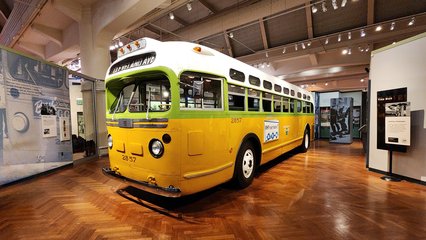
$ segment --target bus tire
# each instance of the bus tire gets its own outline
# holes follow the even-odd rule
[[[236,187],[242,189],[247,187],[251,184],[253,180],[256,167],[256,160],[257,158],[255,149],[252,143],[245,141],[241,146],[236,159],[234,171],[233,182]]]
[[[310,143],[310,133],[308,129],[309,128],[306,128],[303,136],[303,140],[301,146],[298,148],[300,148],[300,152],[305,153],[309,149]]]

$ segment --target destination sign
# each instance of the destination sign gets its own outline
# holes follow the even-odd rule
[[[151,53],[147,53],[139,55],[129,57],[113,65],[110,69],[109,74],[115,74],[115,73],[130,69],[139,67],[151,64],[155,61],[156,56],[155,52],[149,52]]]

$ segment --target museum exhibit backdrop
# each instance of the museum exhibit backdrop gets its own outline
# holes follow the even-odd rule
[[[60,67],[26,57],[4,49],[0,49],[0,152],[0,185],[72,163],[72,145],[70,139],[70,106],[66,70]]]
[[[352,143],[353,139],[352,133],[353,129],[353,97],[344,97],[342,98],[331,98],[330,101],[330,142],[335,143]]]

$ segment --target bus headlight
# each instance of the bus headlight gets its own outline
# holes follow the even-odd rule
[[[163,155],[164,151],[164,147],[161,141],[157,139],[152,139],[149,144],[149,148],[151,155],[155,158],[159,158]]]
[[[113,140],[111,135],[108,135],[107,142],[108,142],[108,146],[111,150],[113,146]]]

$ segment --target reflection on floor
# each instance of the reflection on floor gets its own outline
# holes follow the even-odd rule
[[[361,143],[356,141],[352,144],[330,144],[326,141],[314,141],[309,152],[302,154],[287,154],[261,168],[251,186],[243,190],[236,190],[225,184],[195,195],[173,200],[158,197],[141,191],[124,183],[108,178],[101,173],[101,167],[107,165],[107,158],[87,162],[54,173],[0,189],[0,239],[170,239],[424,239],[426,235],[426,186],[403,181],[398,183],[382,181],[380,175],[366,170]]]

